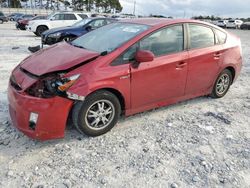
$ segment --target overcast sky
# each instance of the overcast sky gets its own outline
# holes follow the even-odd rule
[[[188,18],[193,16],[206,15],[212,15],[228,17],[250,17],[250,0],[136,0],[136,15],[140,15],[159,14],[167,16],[180,17],[186,17]],[[133,13],[134,5],[134,0],[119,0],[123,7],[123,13]]]

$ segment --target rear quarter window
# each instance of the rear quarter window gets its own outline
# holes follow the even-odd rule
[[[85,14],[78,14],[78,16],[79,16],[83,19],[87,18],[89,17]]]
[[[216,35],[217,40],[217,44],[224,44],[225,43],[227,38],[227,34],[217,29],[214,30]]]

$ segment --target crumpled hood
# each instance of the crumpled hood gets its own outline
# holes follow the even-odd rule
[[[80,64],[97,57],[100,55],[99,53],[80,48],[71,45],[65,42],[62,42],[45,49],[41,50],[25,59],[21,64],[20,66],[27,71],[35,75],[40,76],[49,73],[57,71],[61,71],[66,70],[79,64]]]

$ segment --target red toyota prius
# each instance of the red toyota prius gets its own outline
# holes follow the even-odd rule
[[[140,112],[200,96],[210,95],[214,98],[219,98],[224,96],[238,76],[242,66],[241,42],[237,37],[220,28],[210,24],[198,21],[190,20],[144,19],[125,20],[105,26],[89,33],[71,42],[62,42],[40,51],[24,59],[13,71],[11,75],[8,90],[9,110],[13,125],[30,137],[37,139],[44,140],[63,137],[67,120],[71,118],[74,125],[79,132],[92,136],[97,136],[105,133],[114,127],[121,115],[128,116]]]

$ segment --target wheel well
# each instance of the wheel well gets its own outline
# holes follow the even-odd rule
[[[234,81],[235,75],[235,69],[232,67],[228,67],[225,69],[228,69],[232,74],[232,83]]]
[[[37,26],[37,30],[39,27],[46,27],[48,30],[48,26],[44,25],[41,25]]]
[[[101,90],[105,90],[110,92],[114,94],[118,99],[120,103],[121,107],[122,115],[124,115],[125,109],[125,101],[123,96],[118,90],[111,88],[104,88],[94,91],[95,92]]]

